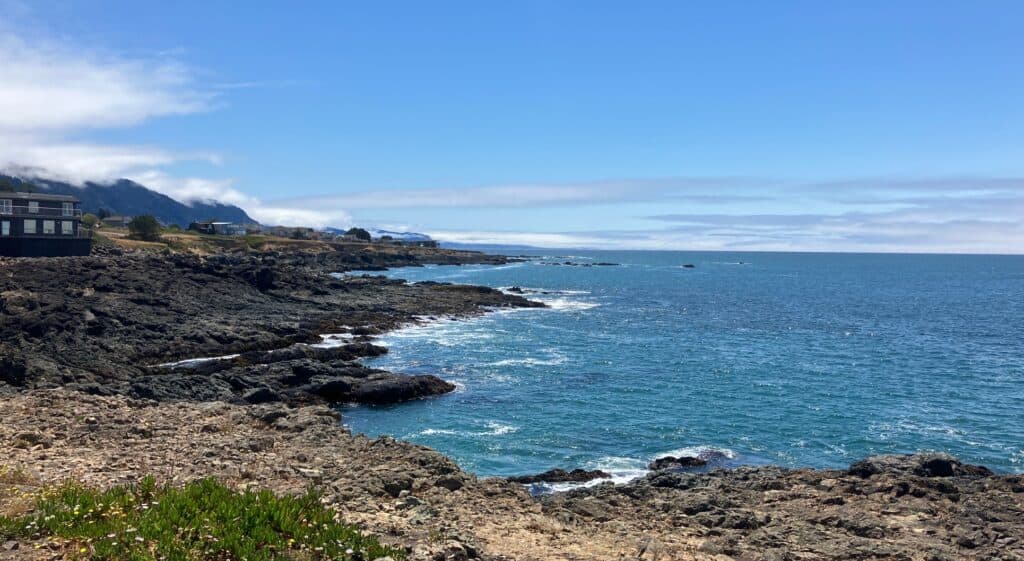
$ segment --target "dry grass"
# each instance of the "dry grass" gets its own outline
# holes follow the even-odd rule
[[[35,498],[35,494],[41,483],[25,471],[19,468],[2,465],[0,469],[0,517],[7,517],[22,516],[32,510]]]

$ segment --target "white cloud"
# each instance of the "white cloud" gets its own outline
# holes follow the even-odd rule
[[[172,176],[166,170],[167,166],[193,160],[219,165],[220,157],[212,153],[171,151],[160,147],[107,144],[78,140],[92,130],[134,126],[155,118],[191,114],[210,110],[214,95],[197,86],[191,69],[166,55],[132,58],[53,41],[36,35],[30,41],[0,29],[0,164],[0,171],[82,184],[88,181],[103,183],[125,177],[134,179],[175,199],[186,201],[203,199],[235,202],[247,199],[231,186],[231,180]]]
[[[324,211],[301,208],[294,208],[271,204],[265,204],[258,201],[254,203],[244,207],[250,216],[262,224],[290,226],[300,226],[317,228],[332,227],[344,228],[353,225],[353,219],[346,211],[338,209]]]
[[[69,48],[62,45],[35,40],[30,43],[13,35],[0,36],[0,66],[3,70],[3,81],[0,93],[0,130],[38,132],[130,126],[158,116],[191,114],[208,109],[212,97],[194,88],[190,71],[185,66],[172,60],[128,59]]]
[[[402,189],[354,192],[340,195],[295,198],[278,201],[284,204],[318,208],[344,207],[348,209],[451,208],[505,208],[562,206],[609,203],[670,198],[701,203],[729,202],[738,198],[748,201],[752,196],[722,194],[723,188],[749,189],[772,182],[764,179],[725,177],[679,177],[671,178],[614,180],[559,184],[527,184],[484,186],[458,189]]]
[[[191,177],[175,177],[158,170],[149,170],[136,173],[129,173],[125,177],[177,200],[184,201],[196,201],[215,200],[222,203],[242,206],[259,204],[258,200],[247,195],[233,188],[234,180],[230,179],[210,179]]]

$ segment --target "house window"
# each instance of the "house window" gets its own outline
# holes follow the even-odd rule
[[[23,221],[23,234],[37,234],[37,220],[33,219],[27,219]]]
[[[74,207],[73,203],[69,202],[62,202],[62,216],[74,216]]]
[[[0,221],[0,236],[5,237],[10,236],[10,229],[11,221]]]
[[[29,201],[28,204],[28,212],[34,214],[39,212],[39,203],[36,201]]]
[[[43,220],[43,234],[55,234],[55,221],[51,220]]]
[[[13,205],[12,200],[8,199],[0,199],[0,214],[4,214],[9,215],[13,213]]]
[[[61,221],[61,233],[64,235],[69,235],[73,234],[73,221]]]

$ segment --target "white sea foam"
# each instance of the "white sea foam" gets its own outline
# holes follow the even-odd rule
[[[591,487],[605,483],[624,484],[648,474],[647,462],[636,458],[610,456],[606,456],[587,464],[586,469],[600,470],[610,474],[612,478],[599,478],[584,482],[566,482],[542,484],[534,487],[544,493],[563,492],[581,488]]]
[[[551,309],[559,311],[579,311],[586,310],[598,307],[600,304],[592,302],[563,298],[545,299],[541,298],[540,300],[546,304]]]
[[[450,429],[442,429],[428,428],[408,436],[405,438],[412,438],[420,436],[443,435],[454,435],[459,434],[455,431]]]
[[[695,457],[705,459],[719,455],[727,459],[734,459],[738,456],[733,450],[726,448],[721,448],[708,445],[699,445],[701,446],[684,447],[656,455],[653,459],[657,459],[671,456],[674,457]]]
[[[511,425],[504,424],[492,421],[487,423],[487,427],[491,430],[479,434],[498,436],[513,433],[518,431],[518,427]]]
[[[514,433],[520,429],[516,426],[493,421],[485,423],[486,430],[466,431],[460,431],[452,429],[442,428],[428,428],[406,436],[405,438],[412,438],[426,436],[451,436],[474,437],[484,437],[501,436]]]
[[[171,368],[190,368],[204,363],[223,360],[230,360],[238,357],[240,354],[232,354],[214,357],[205,357],[188,359],[175,362],[164,363],[155,365],[156,367]]]
[[[495,366],[499,367],[506,366],[515,366],[519,365],[526,366],[550,366],[564,364],[567,359],[563,356],[552,357],[554,358],[544,359],[530,357],[518,359],[506,359],[484,364],[484,366]]]
[[[573,489],[596,486],[605,483],[624,484],[647,475],[651,471],[647,468],[651,461],[668,456],[681,457],[698,457],[707,458],[712,455],[720,455],[729,460],[737,458],[736,453],[729,449],[710,446],[694,446],[681,448],[658,454],[647,459],[617,456],[606,456],[584,465],[587,469],[603,471],[611,475],[611,478],[602,478],[584,482],[572,482],[541,484],[533,486],[534,492],[549,493],[569,491]]]
[[[552,289],[532,287],[524,287],[520,286],[516,287],[510,286],[505,287],[499,287],[499,290],[507,294],[520,294],[520,292],[511,290],[513,288],[518,288],[522,294],[535,295],[585,295],[590,294],[590,291],[584,290]]]
[[[350,333],[335,333],[320,335],[321,339],[320,343],[308,345],[315,348],[334,348],[353,342],[354,336]]]

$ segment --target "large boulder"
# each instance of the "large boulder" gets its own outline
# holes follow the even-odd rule
[[[983,466],[968,464],[963,463],[954,457],[946,454],[936,453],[924,453],[909,455],[886,455],[872,456],[852,464],[848,470],[849,474],[865,478],[880,474],[901,475],[913,475],[921,477],[987,476],[992,475],[992,471]]]
[[[353,387],[350,399],[355,402],[369,404],[388,404],[393,403],[448,393],[455,389],[454,385],[432,375],[407,376],[403,375],[393,375],[369,381]]]

